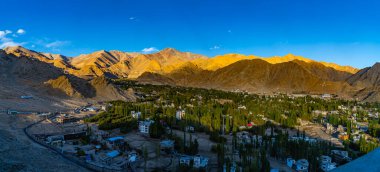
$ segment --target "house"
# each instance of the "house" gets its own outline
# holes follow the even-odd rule
[[[190,166],[192,159],[192,158],[193,157],[184,155],[180,157],[179,160],[179,164],[182,165]]]
[[[106,144],[109,149],[115,149],[115,148],[123,145],[124,143],[124,138],[120,136],[116,136],[118,137],[113,137],[109,138],[106,140]]]
[[[167,140],[169,139],[165,140],[164,140],[160,142],[160,148],[163,150],[173,150],[174,148],[174,141],[172,140]]]
[[[15,110],[12,110],[8,109],[7,112],[8,115],[15,115],[19,114],[19,112]]]
[[[52,144],[56,142],[60,142],[64,141],[64,136],[62,135],[55,135],[47,137],[47,139],[46,139],[48,144],[52,143]]]
[[[247,106],[242,105],[239,105],[238,108],[239,109],[244,109],[245,111],[246,107]]]
[[[290,139],[288,140],[294,141],[298,141],[302,140],[306,142],[312,143],[316,143],[318,141],[316,139],[307,137],[301,137],[293,136],[288,138]]]
[[[345,127],[341,126],[343,125],[338,125],[337,131],[341,133],[345,132]]]
[[[92,135],[91,136],[90,135],[91,139],[96,140],[100,142],[101,141],[105,138],[109,137],[109,133],[105,131],[101,130],[91,130],[94,131]]]
[[[301,172],[306,172],[308,171],[309,163],[306,159],[299,159],[301,160],[297,160],[295,164],[296,166],[296,171]]]
[[[116,150],[112,150],[114,151],[109,152],[102,156],[100,158],[101,161],[106,164],[111,164],[112,160],[121,154],[120,153],[120,152]]]
[[[345,132],[341,133],[338,135],[338,137],[339,139],[344,141],[349,139],[349,135]]]
[[[131,111],[131,116],[136,119],[140,119],[141,117],[141,112],[139,112]]]
[[[319,158],[320,164],[320,166],[321,170],[325,172],[330,171],[336,168],[336,163],[334,163],[332,162],[332,158],[328,156],[323,155]]]
[[[135,162],[137,159],[137,155],[136,151],[132,150],[134,151],[129,152],[128,155],[128,162]]]
[[[186,126],[185,131],[187,132],[191,132],[191,133],[195,132],[195,128],[192,126]]]
[[[326,133],[330,134],[334,132],[335,129],[334,128],[332,124],[328,123],[326,125]]]
[[[288,167],[292,168],[295,163],[295,160],[292,158],[287,158],[286,161]]]
[[[183,110],[177,110],[176,113],[176,119],[178,120],[182,120],[183,119],[185,115],[185,111]]]
[[[192,156],[184,155],[179,158],[180,164],[181,165],[192,166],[194,168],[206,168],[208,165],[209,158],[199,155]]]
[[[22,96],[19,98],[24,99],[32,99],[34,97],[32,96]]]
[[[249,132],[245,131],[242,131],[237,133],[238,142],[244,144],[251,143],[253,141],[258,142],[261,146],[262,140],[262,136],[258,135],[251,136]]]
[[[209,158],[203,156],[197,155],[195,156],[194,157],[194,162],[193,167],[198,168],[203,168],[207,167]]]
[[[61,124],[63,124],[75,122],[79,120],[79,119],[72,116],[68,114],[62,114],[57,118],[57,122]]]
[[[101,108],[100,109],[104,111],[107,111],[107,106],[105,105],[101,105]]]
[[[353,135],[352,139],[354,143],[358,143],[356,142],[360,141],[360,135]]]
[[[99,111],[99,108],[92,106],[88,107],[87,106],[86,110],[91,112],[95,112]]]
[[[362,125],[360,125],[359,128],[359,130],[365,133],[368,131],[368,126]]]
[[[331,151],[332,157],[333,158],[335,162],[341,163],[347,161],[351,161],[351,159],[348,155],[348,152],[346,151],[337,150],[333,150]]]
[[[254,126],[254,122],[251,122],[247,124],[248,129],[249,128],[252,128]]]
[[[328,99],[332,97],[330,94],[322,94],[321,98],[322,97],[324,99]]]
[[[149,134],[149,131],[150,125],[154,123],[154,121],[150,120],[146,120],[144,121],[139,121],[139,129],[140,133],[147,134]]]
[[[322,171],[327,172],[332,170],[336,168],[336,163],[330,163],[332,162],[328,163],[322,164],[321,165],[320,167]]]

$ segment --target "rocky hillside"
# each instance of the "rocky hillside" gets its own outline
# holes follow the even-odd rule
[[[345,79],[351,75],[348,73],[335,70],[317,63],[309,63],[298,60],[275,64],[272,64],[260,59],[254,59],[250,60],[242,60],[214,71],[204,70],[193,64],[189,64],[168,74],[159,76],[151,74],[145,74],[136,79],[141,82],[161,82],[161,84],[173,84],[173,81],[176,85],[229,90],[238,90],[259,93],[286,92],[290,93],[294,92],[317,93],[323,93],[340,94],[344,95],[344,89],[350,89],[350,85],[344,82]]]
[[[380,63],[377,63],[371,67],[368,67],[361,70],[347,79],[347,82],[353,86],[357,89],[357,92],[353,96],[362,100],[371,101],[379,101],[380,99]]]
[[[211,58],[188,52],[181,52],[171,48],[167,48],[156,53],[150,54],[131,53],[118,51],[99,51],[74,57],[67,57],[63,55],[37,52],[20,47],[8,47],[0,52],[0,63],[4,64],[17,58],[16,62],[6,67],[19,78],[34,84],[35,88],[41,85],[57,90],[67,96],[74,97],[97,99],[100,95],[105,98],[133,99],[128,93],[120,90],[112,85],[107,78],[123,78],[134,79],[144,83],[176,85],[229,90],[243,90],[258,93],[266,93],[281,92],[292,93],[297,92],[319,94],[328,93],[335,94],[345,97],[351,97],[369,101],[380,101],[379,86],[379,64],[361,70],[348,66],[341,66],[333,63],[321,62],[290,54],[283,56],[277,56],[265,58],[251,55],[229,54],[216,56]]]
[[[67,72],[66,69],[73,69],[68,65],[63,68],[55,66],[55,63],[51,63],[52,60],[61,60],[71,65],[68,58],[59,55],[45,54],[39,53],[22,48],[8,48],[4,50],[0,50],[0,89],[0,103],[3,98],[17,101],[20,96],[25,95],[33,95],[35,101],[46,101],[56,99],[57,101],[61,100],[74,98],[77,99],[84,99],[104,101],[109,100],[134,100],[134,95],[127,92],[123,91],[110,83],[103,77],[95,77],[90,80],[83,79]]]

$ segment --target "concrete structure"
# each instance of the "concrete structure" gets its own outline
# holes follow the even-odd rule
[[[141,112],[139,112],[131,111],[131,116],[136,119],[140,119],[141,117]]]
[[[308,171],[309,163],[306,159],[299,159],[301,160],[297,160],[295,164],[296,168],[296,171],[301,172],[306,172]]]
[[[332,155],[332,156],[335,162],[341,163],[347,161],[351,161],[351,159],[348,155],[348,152],[346,151],[337,150],[333,150],[331,151]]]
[[[47,137],[47,139],[46,139],[48,144],[59,141],[64,141],[64,136],[62,135],[55,135]]]
[[[164,140],[160,142],[160,148],[163,150],[173,150],[174,148],[174,141],[172,140],[167,140],[169,139],[165,140]]]
[[[338,137],[339,139],[344,141],[349,139],[349,135],[345,132],[341,133],[338,135]]]
[[[183,110],[177,110],[176,113],[176,119],[178,120],[182,120],[183,119],[185,115],[185,111]]]
[[[78,121],[78,119],[68,114],[62,114],[57,118],[57,122],[62,123],[60,124],[70,123]]]
[[[205,168],[207,167],[209,158],[198,155],[197,155],[195,156],[194,157],[194,162],[193,167],[198,168]]]
[[[191,132],[191,133],[195,132],[195,128],[192,126],[186,126],[185,131],[187,132]]]
[[[179,164],[182,165],[190,166],[191,162],[193,158],[190,156],[189,156],[184,155],[180,157],[179,160]]]
[[[99,111],[99,108],[92,106],[88,107],[87,106],[86,110],[91,112],[95,112]]]
[[[129,152],[128,155],[128,162],[135,162],[137,159],[137,155],[136,151],[132,150],[134,151]]]
[[[195,168],[207,168],[208,164],[209,158],[200,155],[192,156],[184,155],[180,157],[179,160],[180,165],[185,165],[190,166],[192,161],[192,165],[193,163],[192,167]]]
[[[106,140],[106,144],[109,149],[115,149],[121,146],[125,143],[124,140],[124,138],[120,136],[116,136],[118,137],[113,137],[109,138]]]
[[[336,168],[336,163],[334,163],[332,162],[332,158],[329,156],[322,155],[319,159],[320,165],[321,170],[325,172],[330,171]]]
[[[286,161],[287,166],[291,168],[292,168],[296,161],[292,158],[287,158]]]
[[[22,96],[19,98],[24,99],[32,99],[34,97],[32,96]]]
[[[324,94],[320,96],[324,99],[328,99],[332,97],[330,94]]]
[[[100,157],[100,160],[104,163],[109,165],[110,164],[111,164],[113,159],[120,155],[120,152],[116,150],[113,150],[113,151],[106,153],[104,156]]]
[[[150,120],[146,120],[144,121],[139,121],[139,129],[140,133],[147,134],[149,134],[149,131],[150,125],[154,123],[154,121]]]

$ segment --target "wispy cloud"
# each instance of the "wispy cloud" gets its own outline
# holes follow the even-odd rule
[[[56,48],[66,45],[70,43],[69,41],[55,41],[48,43],[44,46],[47,48]]]
[[[129,17],[129,20],[136,20],[136,17]]]
[[[220,46],[216,45],[212,46],[214,47],[208,48],[211,50],[215,50],[220,49]]]
[[[0,31],[0,48],[4,48],[10,46],[14,46],[23,45],[27,43],[25,42],[21,42],[23,43],[16,42],[11,38],[8,37],[8,35],[14,33],[10,30],[2,30],[4,31]],[[25,31],[22,33],[25,34]]]
[[[5,31],[0,31],[0,39],[7,37],[5,36],[11,33],[13,32],[9,30],[3,30]]]
[[[148,47],[150,48],[145,48],[142,50],[140,50],[144,53],[148,53],[147,54],[155,52],[159,51],[158,50],[158,49],[154,47]]]

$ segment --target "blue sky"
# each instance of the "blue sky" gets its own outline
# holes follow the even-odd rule
[[[168,47],[172,47],[182,51],[189,51],[206,55],[211,57],[220,54],[232,53],[249,54],[264,56],[285,55],[290,53],[303,56],[322,61],[333,62],[344,65],[350,65],[360,68],[373,65],[376,61],[380,61],[380,2],[368,0],[347,0],[343,1],[321,0],[211,0],[165,0],[161,1],[155,0],[110,0],[106,1],[94,0],[0,0],[1,5],[0,32],[0,46],[20,44],[28,48],[38,51],[57,53],[71,56],[103,49],[139,52],[151,52]],[[20,28],[24,31],[17,34]]]

